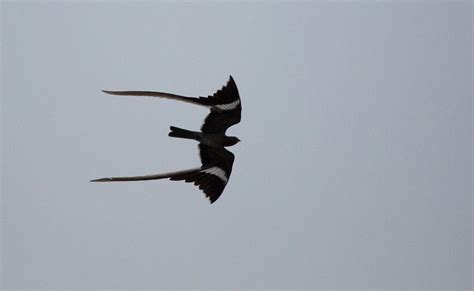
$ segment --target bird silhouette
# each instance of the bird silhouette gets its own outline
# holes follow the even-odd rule
[[[200,167],[181,171],[140,176],[118,177],[103,178],[92,180],[90,182],[106,182],[139,181],[164,179],[168,179],[178,181],[192,182],[202,190],[212,204],[220,197],[228,182],[231,174],[234,160],[234,155],[224,147],[232,146],[241,141],[237,137],[225,135],[226,131],[229,127],[240,122],[242,109],[241,102],[237,87],[234,79],[230,75],[228,83],[211,96],[205,97],[189,97],[169,93],[150,91],[115,91],[101,90],[105,93],[114,95],[133,96],[140,96],[157,97],[176,100],[202,106],[208,107],[210,112],[205,119],[200,132],[187,130],[172,126],[170,128],[169,136],[178,138],[191,139],[195,140],[199,142],[198,146],[202,165]]]

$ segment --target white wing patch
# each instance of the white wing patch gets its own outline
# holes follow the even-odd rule
[[[215,107],[221,110],[232,110],[236,108],[240,103],[240,101],[238,98],[237,100],[231,103],[227,104],[215,105]]]
[[[218,167],[215,166],[210,168],[200,171],[206,173],[211,174],[218,177],[219,178],[225,182],[223,183],[227,183],[228,179],[226,176],[226,175],[225,171]]]

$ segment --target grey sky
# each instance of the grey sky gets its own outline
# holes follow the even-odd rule
[[[468,1],[393,3],[372,2],[304,3],[135,3],[105,1],[101,2],[2,2],[2,287],[7,288],[430,288],[468,289],[472,287],[471,96],[472,4]],[[229,131],[243,141],[231,149],[237,157],[226,192],[211,206],[200,191],[189,184],[165,181],[109,184],[89,184],[90,179],[113,175],[138,175],[190,168],[200,165],[195,142],[167,138],[169,125],[198,130],[207,110],[167,100],[102,95],[101,89],[159,90],[187,95],[209,95],[224,85],[231,73],[239,86],[243,107],[242,122]]]

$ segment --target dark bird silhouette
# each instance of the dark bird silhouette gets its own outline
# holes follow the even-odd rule
[[[228,128],[240,122],[241,118],[241,102],[236,84],[231,75],[226,85],[211,96],[205,97],[189,97],[167,93],[148,91],[112,91],[102,90],[108,94],[117,95],[158,97],[176,100],[203,106],[210,108],[210,112],[205,119],[200,132],[183,129],[177,127],[171,126],[169,136],[179,138],[192,139],[199,142],[199,149],[202,167],[181,171],[141,176],[121,177],[114,177],[91,180],[91,182],[107,182],[130,181],[159,180],[157,179],[183,180],[186,182],[192,182],[201,189],[212,204],[219,198],[228,182],[231,174],[234,160],[234,155],[225,148],[234,145],[240,141],[237,137],[231,136],[227,136],[225,133]]]

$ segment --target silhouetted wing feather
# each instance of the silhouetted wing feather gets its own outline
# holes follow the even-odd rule
[[[113,95],[130,96],[140,96],[157,97],[185,102],[205,106],[224,111],[237,109],[237,110],[241,108],[239,95],[237,87],[231,75],[227,84],[211,96],[203,97],[190,97],[169,93],[153,91],[121,91],[101,90],[105,93]]]
[[[197,186],[203,191],[212,204],[220,197],[231,175],[234,159],[234,155],[229,151],[222,147],[221,148],[211,147],[199,143],[200,154],[202,163],[202,167],[198,168],[175,172],[151,175],[139,176],[118,177],[100,178],[102,179],[91,180],[91,182],[109,182],[132,181],[141,181],[148,180],[169,179],[175,181],[183,180],[189,183],[193,182]]]
[[[165,173],[148,175],[136,176],[113,177],[102,178],[93,180],[90,180],[90,182],[113,182],[134,181],[139,181],[154,180],[165,179],[170,178],[174,176],[178,176],[190,174],[197,172],[198,172],[203,169],[201,168],[194,168],[194,169]]]
[[[223,147],[213,147],[200,143],[198,146],[200,154],[201,161],[204,167],[215,165],[219,165],[223,166],[223,169],[227,172],[229,177],[232,170],[232,167],[235,157],[232,152],[229,151]]]
[[[225,134],[226,130],[230,127],[240,122],[241,120],[241,108],[240,110],[224,111],[217,111],[211,110],[211,111],[206,118],[200,130],[205,133],[212,133]]]
[[[203,144],[199,144],[200,155],[202,164],[203,164],[202,169],[199,173],[186,173],[172,178],[172,180],[184,180],[187,182],[192,182],[202,190],[209,199],[211,203],[215,202],[220,196],[224,190],[226,185],[227,184],[231,174],[234,160],[234,155],[229,151],[222,147],[217,148],[208,146]]]
[[[214,95],[207,98],[213,105],[210,112],[206,118],[201,128],[201,131],[207,133],[214,133],[225,134],[225,131],[231,126],[240,122],[241,118],[241,111],[242,109],[241,102],[236,84],[232,77],[230,77],[229,81],[222,89],[217,91]]]
[[[241,109],[241,102],[236,83],[235,82],[231,75],[227,84],[220,89],[212,95],[205,97],[199,97],[199,99],[203,105],[208,105],[220,110],[226,110]]]
[[[169,93],[153,91],[118,91],[102,90],[102,92],[113,95],[128,96],[137,96],[154,97],[158,97],[166,99],[170,99],[188,103],[199,105],[208,106],[203,104],[202,103],[199,98],[183,96]]]

